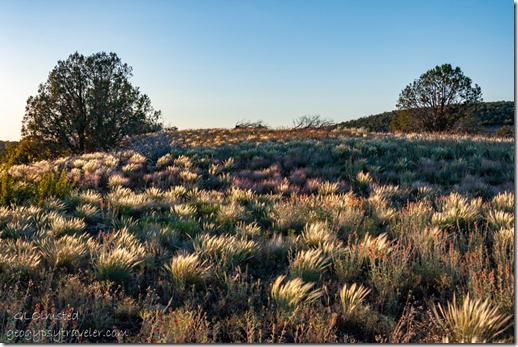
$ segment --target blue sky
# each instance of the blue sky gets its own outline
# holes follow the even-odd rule
[[[63,60],[76,51],[86,55],[101,51],[114,52],[133,69],[132,83],[149,96],[155,108],[162,110],[165,124],[186,128],[232,127],[241,119],[261,120],[272,126],[291,126],[293,119],[306,114],[318,114],[336,121],[347,120],[394,109],[400,91],[428,69],[446,62],[459,67],[481,87],[485,101],[514,100],[514,3],[510,0],[384,0],[200,0],[134,1],[130,0],[78,1],[50,0],[42,1],[0,0],[0,96],[0,140],[18,140],[27,97],[36,94],[38,85],[45,81],[58,60]]]

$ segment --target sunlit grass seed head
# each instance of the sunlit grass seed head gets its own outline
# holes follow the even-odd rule
[[[175,167],[187,169],[191,168],[193,164],[191,158],[188,158],[190,157],[183,155],[181,155],[175,159],[174,160],[173,164]]]
[[[17,273],[30,276],[37,274],[39,271],[41,263],[41,257],[34,243],[23,240],[20,238],[16,240],[5,240],[0,243],[0,272],[9,272],[13,274]]]
[[[218,213],[218,217],[217,218],[219,222],[223,223],[228,222],[232,222],[240,220],[244,220],[246,217],[246,211],[245,207],[241,205],[236,202],[232,202],[229,204],[225,204],[220,206]]]
[[[97,274],[100,280],[110,280],[119,283],[123,282],[129,278],[134,268],[142,262],[142,259],[137,255],[132,253],[127,248],[117,247],[116,248],[102,251],[95,265]]]
[[[88,190],[84,191],[79,194],[80,199],[80,203],[86,204],[90,204],[95,206],[99,206],[101,204],[102,200],[102,195],[96,191],[94,190]]]
[[[264,245],[264,249],[269,256],[276,258],[284,257],[287,256],[289,249],[293,246],[293,242],[289,240],[285,239],[281,233],[274,233],[271,237]]]
[[[153,201],[144,194],[137,194],[127,188],[117,187],[115,190],[108,194],[108,201],[110,202],[111,206],[119,210],[122,214],[131,213],[140,213],[145,209],[153,207]]]
[[[489,300],[482,301],[471,299],[468,294],[464,299],[462,304],[458,303],[454,295],[453,302],[449,302],[445,308],[440,304],[432,307],[432,310],[435,324],[443,330],[443,342],[454,343],[493,343],[498,341],[504,331],[514,323],[511,320],[513,316],[499,313],[498,308],[490,305]]]
[[[497,231],[493,235],[493,257],[498,266],[505,265],[510,265],[511,268],[514,268],[515,240],[515,235],[514,226],[509,228],[503,228]]]
[[[196,213],[196,207],[191,205],[185,204],[176,204],[178,205],[173,205],[170,210],[172,214],[174,214],[183,217],[194,217]]]
[[[514,194],[510,192],[503,192],[505,193],[500,193],[498,194],[493,198],[491,203],[494,208],[510,213],[514,212]]]
[[[182,287],[187,285],[201,285],[210,275],[211,266],[207,265],[207,261],[202,261],[197,254],[184,254],[180,253],[173,257],[169,263],[164,266],[166,270],[176,284]]]
[[[414,191],[415,189],[417,193],[416,195],[419,200],[431,198],[433,194],[433,188],[429,185],[420,181],[414,181],[411,187]]]
[[[398,211],[396,222],[391,231],[393,237],[400,238],[400,237],[413,239],[412,238],[427,226],[430,222],[431,217],[435,210],[434,210],[430,201],[428,200],[419,200],[416,202],[410,202],[404,207]]]
[[[164,193],[161,189],[154,187],[148,187],[144,192],[148,197],[154,200],[161,200],[163,197]]]
[[[65,235],[58,239],[51,237],[43,238],[39,243],[40,253],[50,266],[59,268],[63,267],[69,269],[76,269],[84,263],[89,253],[88,241],[91,239],[85,236],[76,237],[76,236]]]
[[[54,216],[50,222],[50,228],[56,237],[60,237],[66,235],[72,235],[77,234],[83,231],[87,226],[84,220],[81,218],[74,217],[70,218],[66,218],[62,216],[56,215],[58,216]]]
[[[457,193],[451,193],[451,194],[438,200],[439,211],[433,214],[431,221],[432,225],[438,226],[450,230],[457,228],[462,228],[475,222],[481,218],[481,209],[482,201],[480,198],[468,200],[467,198]]]
[[[271,298],[278,308],[285,310],[292,310],[301,305],[307,305],[312,303],[319,299],[323,294],[320,289],[313,290],[314,283],[305,283],[301,278],[296,278],[288,281],[284,284],[282,284],[286,276],[282,275],[274,280],[271,287],[270,294]]]
[[[337,194],[339,191],[339,184],[335,182],[324,181],[319,184],[318,190],[318,194],[321,195],[328,195]]]
[[[0,225],[10,219],[10,216],[12,212],[11,208],[7,206],[0,206]]]
[[[43,203],[42,208],[46,211],[51,211],[64,212],[67,208],[66,204],[61,200],[57,198],[54,197],[46,199]]]
[[[515,232],[513,227],[508,227],[510,228],[502,228],[496,232],[494,233],[494,237],[495,241],[496,241],[513,245],[514,243]]]
[[[101,158],[103,165],[104,165],[109,168],[114,168],[119,165],[120,159],[112,154],[110,154],[104,153]]]
[[[30,207],[22,206],[15,206],[10,209],[8,214],[9,216],[9,220],[14,222],[18,221],[22,222],[33,221],[38,214],[42,211],[42,209],[36,206],[28,206]]]
[[[132,155],[127,161],[128,164],[144,164],[146,161],[146,157],[139,153],[136,153]]]
[[[255,199],[255,195],[250,189],[244,190],[237,188],[233,187],[226,193],[228,194],[228,198],[230,202],[236,202],[240,204],[245,204],[249,203]]]
[[[2,228],[0,228],[0,238],[4,239],[5,238],[17,239],[18,238],[28,238],[33,235],[36,230],[35,226],[30,220],[26,221],[15,220],[10,222],[9,222]]]
[[[370,174],[371,173],[360,171],[356,176],[355,181],[362,187],[368,187],[369,185],[373,180]]]
[[[344,246],[344,245],[343,241],[339,240],[334,240],[333,242],[329,242],[329,241],[321,243],[318,247],[322,252],[324,256],[332,260],[340,258],[348,251]]]
[[[172,186],[169,190],[164,193],[164,199],[165,199],[170,202],[176,202],[180,199],[185,198],[187,194],[187,188],[181,185]]]
[[[208,171],[209,175],[217,176],[218,175],[221,173],[222,169],[221,165],[216,164],[212,163],[209,168]]]
[[[487,221],[489,225],[493,230],[508,229],[514,227],[514,214],[500,210],[490,210],[486,216]]]
[[[156,167],[158,168],[162,168],[167,166],[173,163],[173,158],[171,154],[169,153],[167,153],[159,158],[156,163]]]
[[[86,153],[82,155],[81,156],[80,158],[87,161],[99,160],[103,158],[105,155],[105,153],[101,152],[93,152],[91,153]]]
[[[349,316],[354,313],[357,308],[362,305],[363,301],[370,292],[370,289],[366,288],[362,285],[358,285],[354,283],[350,285],[345,284],[341,289],[339,293],[341,305],[345,316]]]
[[[100,161],[96,159],[92,159],[83,164],[82,169],[85,173],[93,173],[98,170],[101,166],[102,165]]]
[[[235,161],[233,157],[230,157],[225,160],[224,159],[223,166],[222,164],[224,170],[228,171],[233,169],[235,166]]]
[[[131,173],[138,172],[138,171],[143,169],[143,164],[139,163],[129,163],[123,166],[122,165],[121,171],[125,174],[130,175]]]
[[[397,196],[401,193],[399,186],[391,185],[382,185],[373,187],[370,197],[371,196],[379,196],[380,198],[387,199],[392,199]]]
[[[297,252],[294,256],[290,257],[290,265],[289,263],[290,274],[294,277],[298,277],[309,282],[316,282],[330,264],[330,259],[323,254],[322,250],[318,249],[311,249],[309,250]]]
[[[322,183],[322,182],[320,178],[308,178],[306,182],[306,186],[309,192],[312,193],[318,193],[320,187]]]
[[[100,220],[101,216],[101,212],[99,208],[93,205],[89,204],[82,204],[78,206],[77,206],[75,210],[75,217],[86,220],[85,221],[85,222],[90,223],[94,223]]]
[[[308,223],[302,232],[300,237],[302,241],[304,246],[311,247],[315,247],[328,242],[332,243],[336,240],[336,236],[330,229],[326,222],[316,222],[314,223]]]
[[[131,184],[131,180],[127,177],[120,173],[113,173],[108,179],[108,184],[109,186],[112,190],[117,188],[118,187],[127,187]]]
[[[218,255],[222,254],[225,248],[228,241],[230,241],[228,237],[222,237],[215,235],[211,236],[208,234],[201,234],[196,237],[193,244],[196,252],[205,257],[211,258],[213,259],[218,257]]]
[[[192,196],[192,198],[196,203],[201,204],[199,203],[210,204],[219,204],[224,202],[224,194],[214,190],[196,190],[196,192],[197,193]],[[192,189],[193,193],[195,190],[193,189]]]
[[[238,238],[245,240],[252,240],[257,238],[261,236],[261,227],[255,222],[252,223],[238,222],[235,227],[235,233]]]
[[[184,183],[196,183],[199,177],[197,173],[188,171],[182,171],[179,173],[179,177],[182,179]]]
[[[364,259],[383,257],[387,255],[392,251],[393,247],[391,243],[388,239],[388,233],[383,233],[376,237],[372,237],[370,234],[366,234],[362,242],[357,245],[357,249],[360,256]]]
[[[10,175],[16,178],[29,178],[29,172],[30,168],[28,165],[22,164],[20,165],[14,165],[10,167],[7,171]]]
[[[123,228],[115,232],[113,232],[104,236],[103,245],[103,249],[114,249],[118,247],[126,249],[132,254],[142,259],[145,255],[145,249],[135,235],[129,231],[127,227],[123,227]]]
[[[255,241],[251,240],[238,239],[237,241],[227,244],[224,255],[225,257],[225,262],[232,266],[238,265],[254,257],[257,253],[259,249],[258,245]]]
[[[440,249],[447,241],[448,234],[439,227],[427,226],[422,229],[418,229],[411,232],[405,235],[409,239],[416,251],[420,252],[423,255],[433,257],[433,249]]]
[[[235,236],[226,235],[216,236],[218,235],[210,236],[207,234],[203,234],[196,237],[194,241],[194,250],[203,257],[216,261],[221,262],[226,266],[235,266],[255,256],[259,248],[257,242],[250,240],[243,240],[239,239]]]
[[[87,162],[86,160],[82,159],[75,159],[74,161],[73,159],[72,166],[73,168],[77,168],[79,169],[83,167]]]
[[[392,221],[397,217],[397,213],[396,209],[390,206],[389,202],[383,195],[373,194],[367,200],[369,210],[370,209],[371,213],[375,219],[382,223],[388,223]]]

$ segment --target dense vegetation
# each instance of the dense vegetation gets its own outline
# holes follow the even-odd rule
[[[8,147],[16,145],[19,142],[15,141],[0,141],[0,153],[1,153],[7,149]]]
[[[121,151],[84,154],[25,165],[5,165],[0,172],[0,338],[1,342],[26,341],[24,337],[13,337],[12,330],[32,331],[31,341],[52,342],[51,336],[36,335],[37,330],[118,329],[123,337],[59,335],[56,340],[70,342],[366,342],[514,342],[514,159],[514,142],[510,139],[437,135],[374,135],[361,131],[315,129],[293,130],[220,130],[216,129],[159,133],[131,139]],[[50,312],[67,314],[77,312],[76,320],[33,319]],[[27,321],[13,318],[16,312],[27,312]]]
[[[511,127],[509,136],[513,133],[512,129],[514,126],[514,101],[501,101],[497,102],[486,102],[480,103],[479,108],[473,113],[481,127],[479,133],[484,134],[488,134],[493,133],[503,127]],[[339,126],[343,128],[363,128],[369,131],[378,132],[391,132],[391,123],[397,116],[397,111],[391,112],[386,112],[340,123]]]

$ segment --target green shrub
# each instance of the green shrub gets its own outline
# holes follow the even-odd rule
[[[5,206],[10,204],[14,201],[14,197],[13,180],[12,176],[7,173],[5,173],[0,176],[0,206]]]
[[[68,179],[66,171],[62,169],[59,175],[54,172],[45,173],[40,181],[38,182],[36,190],[37,196],[37,203],[41,206],[45,200],[50,197],[64,198],[69,195],[72,189],[73,185]]]

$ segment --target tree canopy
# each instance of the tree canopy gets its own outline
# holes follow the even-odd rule
[[[39,86],[37,95],[28,98],[22,126],[22,137],[57,153],[69,152],[78,153],[108,149],[115,145],[125,136],[153,131],[161,128],[160,117],[161,113],[153,109],[149,97],[130,84],[129,80],[132,76],[132,68],[126,64],[114,53],[97,53],[86,57],[76,52],[63,61],[59,61],[50,73],[47,81]]]
[[[454,68],[449,64],[443,64],[427,71],[413,82],[405,87],[401,93],[396,106],[399,112],[394,124],[404,128],[400,130],[427,131],[447,131],[453,129],[462,118],[472,115],[478,105],[482,100],[481,88],[476,84],[472,86],[472,80],[464,74],[458,66]]]

